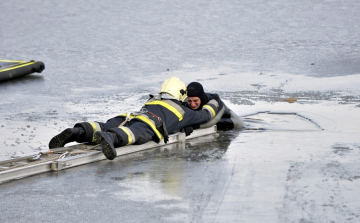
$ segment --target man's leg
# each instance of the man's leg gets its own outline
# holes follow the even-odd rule
[[[66,143],[72,142],[85,143],[98,144],[101,142],[95,140],[94,133],[97,131],[106,131],[110,129],[118,126],[124,121],[124,117],[116,117],[109,120],[105,123],[99,122],[84,122],[75,124],[74,128],[70,128],[66,129],[62,132],[51,139],[49,143],[49,148],[51,149],[60,147],[64,147]]]
[[[80,142],[85,135],[85,130],[81,127],[75,127],[73,128],[68,128],[66,129],[62,132],[51,139],[49,143],[49,148],[51,149],[55,148],[64,147],[67,143],[76,141],[80,140]]]
[[[100,142],[101,148],[102,146],[102,151],[106,157],[110,160],[114,159],[117,155],[116,148],[132,144],[143,144],[153,139],[155,133],[150,129],[148,125],[140,121],[133,120],[123,125],[125,126],[120,126],[116,128],[111,129],[106,132],[102,131],[95,132],[95,140]]]

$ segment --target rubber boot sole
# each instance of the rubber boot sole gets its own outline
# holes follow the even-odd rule
[[[70,140],[73,134],[71,130],[72,129],[65,129],[65,130],[51,139],[49,143],[49,148],[51,149],[55,148],[64,147],[66,143],[67,143],[72,141]]]
[[[101,142],[99,143],[100,145],[103,153],[107,159],[112,160],[117,156],[117,154],[116,150],[109,137],[105,132],[97,131],[94,136],[96,142]]]

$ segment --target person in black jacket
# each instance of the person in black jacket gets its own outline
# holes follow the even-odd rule
[[[78,123],[72,128],[67,129],[52,138],[49,143],[49,149],[63,147],[70,142],[100,144],[103,152],[107,159],[112,160],[118,155],[115,148],[133,144],[143,144],[151,140],[159,142],[163,139],[167,144],[168,135],[185,127],[191,125],[199,125],[208,122],[217,115],[219,110],[223,109],[223,105],[221,101],[213,100],[208,101],[202,108],[195,111],[184,106],[181,102],[186,95],[186,86],[178,77],[171,77],[164,82],[158,95],[154,96],[150,94],[150,99],[144,104],[140,111],[125,113],[108,120],[107,122],[86,122]]]
[[[205,93],[203,87],[200,83],[196,82],[191,82],[187,87],[187,99],[185,99],[185,106],[197,111],[201,109],[203,105],[209,102],[210,100],[215,99],[222,102],[224,106],[225,110],[222,114],[218,114],[218,119],[215,118],[211,121],[216,123],[218,130],[228,130],[233,129],[237,130],[245,128],[244,122],[230,109],[223,103],[217,94]]]

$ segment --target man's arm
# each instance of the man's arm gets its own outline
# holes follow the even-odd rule
[[[222,101],[218,95],[219,94],[210,94],[209,92],[208,97],[209,98],[217,98],[217,100],[221,101],[225,109],[223,115],[219,118],[217,123],[216,123],[218,130],[229,130],[233,129],[237,130],[245,128],[245,124],[244,123],[239,116],[238,116],[230,109],[226,106],[224,102],[222,102]]]

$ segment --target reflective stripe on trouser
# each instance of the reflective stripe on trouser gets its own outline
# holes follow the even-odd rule
[[[121,129],[127,136],[127,137],[122,138],[124,145],[128,145],[133,144],[136,140],[136,139],[133,133],[128,127],[121,126],[117,128]]]
[[[129,144],[141,144],[145,143],[154,139],[159,142],[159,137],[160,133],[155,134],[150,125],[135,118],[127,122],[124,126],[119,126],[125,119],[125,117],[118,116],[108,120],[106,123],[98,122],[87,122],[77,123],[74,127],[81,127],[85,129],[86,135],[80,143],[84,142],[91,143],[93,140],[93,136],[96,131],[110,131],[115,133],[121,137],[122,141],[121,146]],[[157,132],[156,127],[154,127]]]
[[[94,135],[96,131],[102,131],[102,129],[100,123],[96,122],[81,122],[83,123],[78,123],[73,127],[82,127],[85,131],[85,137],[81,140],[83,141],[78,141],[79,143],[84,142],[92,143],[96,140],[94,140]]]
[[[110,129],[108,131],[112,132],[118,135],[122,140],[121,144],[118,146],[123,146],[133,144],[143,144],[150,141],[154,139],[155,135],[154,131],[149,126],[149,125],[141,121],[134,119],[129,121],[125,124],[126,125]]]
[[[163,136],[159,131],[156,126],[155,122],[145,114],[140,114],[142,115],[130,115],[131,121],[132,119],[137,120],[142,121],[142,122],[147,124],[154,132],[157,137],[157,142],[160,142],[163,137]],[[126,118],[126,114],[123,114],[118,117],[123,117],[124,119]]]
[[[96,131],[101,131],[101,127],[100,127],[99,123],[95,122],[89,122],[90,126],[91,125],[93,129],[93,134],[92,141],[90,142],[95,142],[95,138],[94,137]]]

